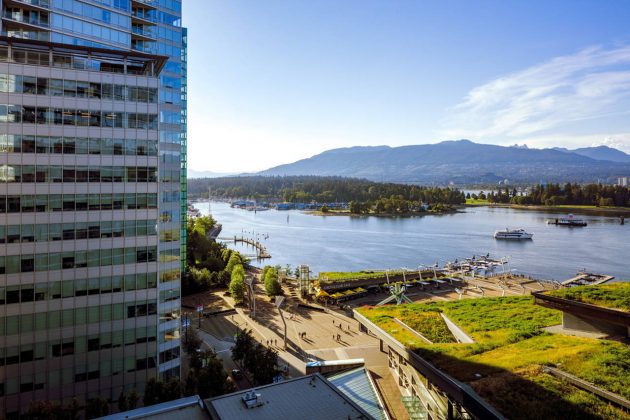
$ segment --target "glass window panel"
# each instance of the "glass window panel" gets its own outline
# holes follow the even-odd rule
[[[77,95],[77,85],[76,81],[72,80],[63,80],[63,84],[64,94],[65,97],[76,97]]]

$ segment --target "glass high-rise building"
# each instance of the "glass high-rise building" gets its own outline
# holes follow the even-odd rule
[[[185,249],[186,172],[186,32],[181,26],[181,0],[1,0],[0,49],[0,417],[9,417],[27,409],[31,400],[67,400],[76,396],[84,400],[98,396],[115,400],[121,390],[142,392],[145,381],[152,377],[180,376],[180,280]]]

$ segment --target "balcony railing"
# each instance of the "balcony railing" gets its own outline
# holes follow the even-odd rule
[[[29,5],[36,6],[44,8],[50,8],[50,1],[48,0],[14,0],[12,1]]]
[[[135,34],[150,38],[157,38],[157,31],[155,27],[151,27],[145,28],[136,26],[132,26],[132,33]]]
[[[17,23],[25,24],[47,28],[49,27],[49,22],[47,18],[45,19],[37,18],[39,19],[27,18],[22,14],[11,13],[6,10],[2,17],[4,18]]]

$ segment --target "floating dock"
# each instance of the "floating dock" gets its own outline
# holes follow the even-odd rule
[[[576,276],[562,282],[562,285],[571,287],[572,286],[591,285],[595,285],[602,284],[614,279],[614,276],[607,275],[601,274],[590,273],[583,271],[582,272],[578,272]]]

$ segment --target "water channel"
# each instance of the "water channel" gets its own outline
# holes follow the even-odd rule
[[[256,264],[291,265],[308,264],[313,272],[397,268],[405,267],[415,269],[421,264],[430,265],[488,253],[495,258],[509,256],[508,269],[543,279],[563,280],[572,277],[580,270],[612,275],[619,279],[630,280],[630,222],[622,226],[616,217],[594,216],[578,216],[588,221],[588,226],[583,228],[569,228],[546,224],[547,219],[557,218],[559,214],[503,208],[478,207],[451,214],[404,218],[334,216],[317,216],[298,211],[282,211],[272,210],[255,212],[230,207],[229,203],[211,202],[194,205],[204,214],[210,213],[223,227],[220,237],[246,236],[257,237],[266,247],[273,258]],[[534,234],[533,240],[525,241],[494,240],[493,231],[506,228],[522,228]],[[228,246],[248,254],[254,254],[253,249],[230,242]]]

